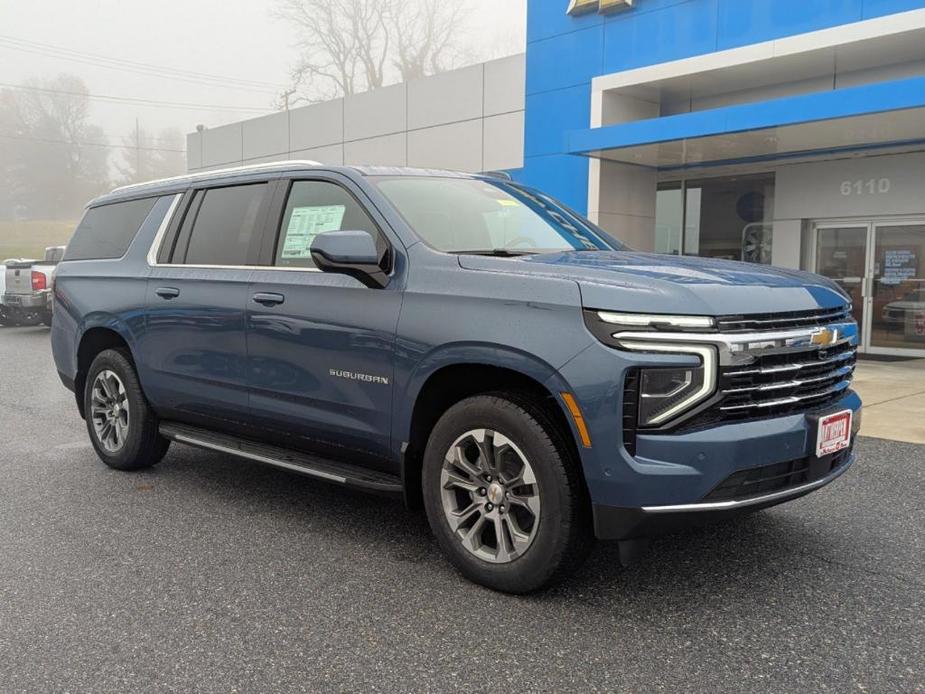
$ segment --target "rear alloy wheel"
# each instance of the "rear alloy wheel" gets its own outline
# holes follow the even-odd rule
[[[126,442],[130,421],[130,409],[124,384],[113,371],[106,369],[97,374],[91,387],[91,403],[90,418],[99,443],[108,453],[117,454]]]
[[[434,427],[425,450],[422,474],[423,495],[429,523],[442,550],[464,576],[481,585],[509,593],[528,593],[556,583],[580,565],[593,544],[590,505],[578,461],[563,434],[546,413],[526,396],[508,392],[470,397],[448,409]]]
[[[84,413],[91,442],[101,460],[110,467],[121,470],[135,470],[152,466],[161,460],[169,447],[169,441],[158,434],[158,421],[142,391],[133,363],[122,350],[108,349],[97,355],[89,369],[84,390]]]

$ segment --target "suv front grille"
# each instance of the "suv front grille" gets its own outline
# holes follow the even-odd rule
[[[851,320],[850,309],[847,305],[832,309],[821,309],[808,311],[728,316],[717,317],[717,327],[720,333],[728,333],[785,330],[804,327],[823,326],[830,323]]]
[[[734,473],[722,482],[702,499],[706,502],[740,500],[786,490],[816,481],[829,475],[843,465],[850,457],[851,447],[825,458],[807,457],[791,461],[752,468]]]
[[[808,409],[839,399],[850,385],[856,363],[856,348],[847,342],[830,348],[813,348],[793,353],[759,356],[750,364],[744,367],[725,367],[720,370],[719,388],[722,398],[716,407],[723,419],[777,415]]]

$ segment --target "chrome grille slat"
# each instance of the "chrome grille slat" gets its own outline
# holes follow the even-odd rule
[[[856,350],[852,349],[851,351],[840,354],[830,359],[793,363],[777,366],[726,372],[725,376],[736,377],[750,375],[763,375],[796,371],[804,369],[838,363],[855,358],[856,354]]]
[[[803,386],[835,379],[844,379],[853,373],[855,367],[852,365],[841,367],[833,371],[829,371],[822,375],[798,380],[794,380],[727,389],[720,391],[725,395],[732,395],[755,392],[765,392],[790,388],[798,388]]]
[[[787,406],[827,397],[846,390],[850,385],[850,380],[843,380],[833,386],[817,392],[798,396],[790,396],[773,400],[754,401],[747,403],[736,405],[722,405],[719,407],[720,411],[733,413],[744,411],[751,409],[766,409],[781,406]]]

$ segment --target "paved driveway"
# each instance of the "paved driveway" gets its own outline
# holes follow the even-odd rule
[[[659,540],[642,563],[629,570],[618,569],[615,548],[601,544],[583,571],[564,587],[528,599],[503,596],[465,582],[441,559],[421,517],[388,500],[361,495],[264,467],[178,446],[151,472],[129,474],[110,471],[95,459],[70,395],[57,382],[42,328],[0,330],[0,672],[0,692],[257,691],[626,691],[925,692],[925,447],[863,438],[860,462],[833,486],[801,500],[742,520]]]

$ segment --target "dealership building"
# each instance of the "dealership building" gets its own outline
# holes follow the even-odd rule
[[[567,202],[634,249],[725,258],[815,271],[837,280],[852,297],[863,337],[862,352],[925,357],[925,0],[528,0],[527,53],[351,96],[188,135],[188,166],[192,172],[283,159],[309,159],[330,164],[372,164],[455,169],[474,172],[507,171],[517,181],[536,186]]]

